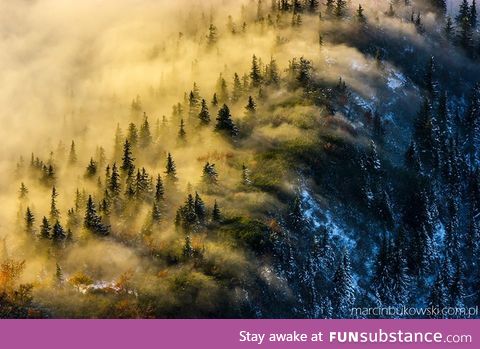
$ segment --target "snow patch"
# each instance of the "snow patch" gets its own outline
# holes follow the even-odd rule
[[[395,90],[404,86],[407,81],[406,77],[401,73],[397,71],[392,70],[389,75],[387,79],[387,84],[388,86],[391,90]]]

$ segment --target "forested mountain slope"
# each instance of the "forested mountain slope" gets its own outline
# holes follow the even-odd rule
[[[135,1],[97,3],[93,0],[81,5],[61,5],[52,1],[31,1],[3,6],[1,27],[4,71],[0,80],[5,87],[0,96],[4,109],[0,114],[5,121],[1,135],[7,146],[2,150],[1,219],[0,317],[113,318],[352,318],[351,307],[472,307],[480,305],[480,229],[479,225],[480,193],[480,39],[475,2],[460,1],[451,12],[444,0],[410,0],[374,1],[317,0],[179,2]]]

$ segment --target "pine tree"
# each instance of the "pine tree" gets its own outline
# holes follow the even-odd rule
[[[288,220],[290,228],[296,233],[301,231],[304,228],[305,224],[305,218],[303,214],[303,210],[302,210],[300,197],[297,195],[294,200],[290,207],[288,214]]]
[[[440,274],[437,277],[430,294],[428,298],[428,306],[435,309],[444,309],[448,305],[445,282]],[[442,312],[438,315],[432,315],[432,317],[443,318]]]
[[[245,108],[246,110],[247,115],[254,115],[256,111],[256,105],[254,101],[252,96],[249,96],[248,101],[248,102]]]
[[[217,95],[215,92],[212,98],[211,104],[213,108],[217,108],[219,103],[218,100]]]
[[[148,120],[148,118],[144,112],[144,119],[140,129],[139,138],[140,143],[140,147],[145,148],[149,147],[151,145],[152,141],[152,137]]]
[[[151,216],[153,222],[156,223],[160,222],[162,218],[162,214],[159,207],[157,203],[157,201],[156,200],[153,204]]]
[[[342,318],[350,316],[350,310],[354,304],[356,296],[355,295],[355,286],[351,272],[351,270],[348,252],[345,250],[342,256],[338,267],[333,277],[333,288],[331,298],[335,317]]]
[[[57,262],[56,265],[56,269],[55,278],[58,285],[62,284],[64,280],[63,272],[59,264]]]
[[[217,122],[215,127],[215,131],[225,133],[232,137],[234,137],[238,135],[238,130],[232,119],[229,108],[225,103],[222,108],[219,110],[217,118],[216,117]]]
[[[134,173],[135,168],[134,161],[135,160],[132,155],[132,149],[131,151],[132,146],[129,140],[127,139],[126,138],[124,145],[121,170],[122,170],[124,174],[130,175]]]
[[[194,252],[191,244],[191,240],[189,235],[187,234],[185,237],[185,242],[183,250],[183,255],[185,258],[189,258],[193,257]]]
[[[166,168],[165,175],[166,173],[166,178],[169,182],[173,183],[178,181],[177,177],[176,176],[176,166],[172,156],[171,153],[168,153],[167,157]]]
[[[454,28],[452,19],[449,15],[448,17],[447,15],[446,22],[444,29],[445,34],[447,38],[448,39],[452,39],[452,37],[454,32]]]
[[[229,94],[226,80],[223,77],[221,73],[218,79],[216,86],[217,94],[214,94],[214,98],[218,99],[217,100],[217,105],[219,103],[218,102],[223,103],[227,103],[229,99]]]
[[[50,239],[51,229],[51,227],[49,223],[47,218],[44,216],[42,220],[42,223],[40,227],[40,237],[43,239]]]
[[[117,126],[114,139],[114,152],[113,156],[114,160],[118,161],[121,157],[123,144],[124,136],[119,124],[117,124]]]
[[[86,174],[84,175],[88,178],[93,178],[97,173],[97,162],[94,161],[92,157],[89,163],[89,164],[86,169]]]
[[[435,98],[436,94],[437,82],[436,84],[435,77],[435,70],[436,70],[434,57],[432,56],[429,61],[427,66],[424,78],[424,87],[431,101]]]
[[[25,185],[23,181],[20,186],[19,193],[19,199],[21,200],[25,200],[27,198],[29,191],[27,187]]]
[[[241,98],[243,91],[242,85],[239,77],[237,73],[234,73],[233,83],[232,96],[232,102],[236,102]]]
[[[164,201],[164,189],[163,182],[161,178],[160,174],[158,174],[155,187],[155,202],[158,203]]]
[[[317,0],[308,0],[308,9],[310,13],[316,13],[319,7],[319,1]]]
[[[34,228],[35,218],[33,213],[30,208],[29,206],[28,208],[27,206],[24,221],[25,219],[25,232],[29,234],[34,234]]]
[[[366,18],[364,14],[364,10],[360,3],[357,10],[357,12],[356,17],[359,23],[366,23]]]
[[[258,88],[260,85],[262,81],[262,77],[258,61],[256,55],[253,55],[252,60],[252,65],[250,75],[251,87],[254,88]]]
[[[464,303],[465,298],[464,285],[464,279],[462,271],[461,263],[457,260],[454,264],[454,273],[452,281],[449,288],[448,287],[448,292],[450,300],[450,306],[454,308],[460,309],[465,307],[465,301]]]
[[[299,63],[298,70],[298,74],[296,78],[299,85],[305,89],[308,89],[311,81],[311,71],[312,69],[311,62],[303,57],[301,57]]]
[[[57,243],[57,244],[65,240],[66,239],[66,235],[64,230],[58,220],[57,220],[53,227],[52,232],[51,238],[53,242]]]
[[[77,157],[75,148],[75,144],[73,140],[72,139],[71,148],[70,146],[69,160],[69,164],[72,165],[76,164],[77,160]]]
[[[181,118],[180,123],[178,135],[178,139],[180,143],[184,144],[186,141],[186,134],[184,120],[182,119]]]
[[[189,114],[190,118],[195,117],[193,116],[198,115],[199,111],[199,107],[200,99],[199,90],[196,84],[197,83],[194,83],[192,91],[190,91],[189,98]]]
[[[472,90],[467,111],[465,118],[466,134],[466,147],[469,163],[471,167],[475,167],[480,159],[480,83],[477,83]]]
[[[138,131],[136,126],[134,123],[130,123],[128,129],[127,139],[131,147],[134,148],[138,145],[138,138],[139,140]]]
[[[334,15],[338,18],[341,18],[345,16],[345,15],[347,4],[346,0],[336,0],[334,11]]]
[[[201,110],[198,116],[200,121],[200,124],[205,126],[209,124],[210,122],[210,114],[205,99],[202,99],[201,104]]]
[[[115,198],[119,196],[121,192],[121,181],[116,164],[117,163],[114,163],[112,168],[112,172],[110,178],[110,180],[107,185],[108,185],[108,189],[113,198]]]
[[[477,26],[477,9],[476,0],[472,0],[472,4],[470,8],[469,21],[470,19],[470,25],[474,30]]]
[[[266,83],[269,85],[278,86],[280,82],[280,75],[278,66],[276,60],[275,60],[272,55],[270,62],[267,67],[266,74]]]
[[[325,13],[328,15],[332,15],[334,13],[335,5],[335,0],[326,0],[325,5]]]
[[[213,47],[216,43],[218,39],[217,29],[216,26],[211,23],[208,29],[207,42],[207,43],[209,47]]]
[[[57,200],[58,194],[55,186],[53,186],[52,189],[51,197],[50,214],[50,220],[53,221],[58,220],[60,217],[60,213],[57,207],[56,198]]]
[[[222,215],[220,209],[216,200],[215,199],[214,204],[212,211],[212,221],[217,223],[221,221],[222,217]]]
[[[203,224],[205,222],[207,213],[206,207],[198,192],[195,192],[194,206],[196,215],[199,221],[199,222]]]
[[[464,21],[464,19],[470,19],[470,7],[467,0],[462,0],[462,3],[460,4],[458,12],[456,18],[457,25],[461,26]]]
[[[94,233],[100,235],[104,235],[102,236],[108,235],[108,228],[101,222],[101,218],[97,214],[95,204],[91,195],[89,195],[87,202],[84,220],[84,227]]]
[[[204,184],[208,186],[217,185],[218,183],[218,174],[216,170],[215,164],[210,164],[212,163],[207,162],[204,167],[203,169],[202,180]]]

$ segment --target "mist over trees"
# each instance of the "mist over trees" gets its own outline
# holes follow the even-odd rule
[[[48,59],[49,75],[44,75],[45,62],[35,57],[20,60],[38,80],[27,86],[20,84],[16,63],[4,61],[9,73],[0,100],[6,107],[0,117],[12,121],[4,126],[5,153],[0,234],[0,317],[5,318],[280,318],[335,318],[368,317],[350,312],[353,307],[471,307],[480,305],[479,237],[480,181],[480,36],[476,1],[460,1],[454,13],[445,1],[276,1],[214,2],[207,4],[145,2],[147,10],[108,2],[104,14],[110,29],[94,16],[91,29],[72,29],[67,20],[76,11],[82,19],[90,3],[68,7],[51,2],[1,6],[11,16],[25,13],[24,42],[30,42],[33,27],[48,35],[49,8],[60,6],[53,20],[66,28]],[[10,37],[5,44],[13,62],[23,55],[19,43]],[[6,35],[20,30],[19,25],[5,18],[0,31]],[[99,35],[88,48],[84,47],[94,29]]]

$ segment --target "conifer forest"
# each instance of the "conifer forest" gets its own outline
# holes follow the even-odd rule
[[[376,316],[352,314],[352,309],[374,307],[463,308],[480,306],[480,21],[477,0],[178,0],[91,0],[83,1],[21,0],[0,2],[0,171],[0,318],[359,318]]]

